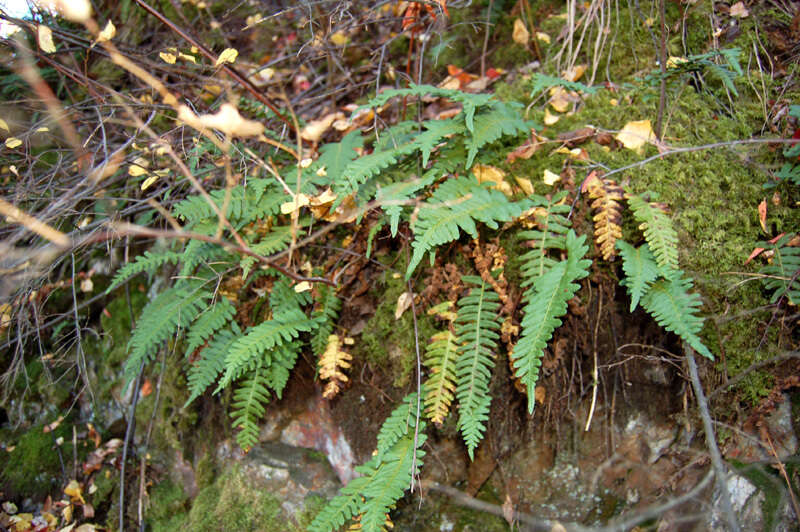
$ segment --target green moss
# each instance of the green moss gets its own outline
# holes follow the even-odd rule
[[[38,500],[63,488],[62,463],[59,457],[59,452],[70,461],[72,456],[71,429],[66,423],[62,423],[55,431],[45,433],[43,424],[35,426],[22,433],[15,442],[8,442],[15,447],[11,452],[5,453],[0,477],[5,495],[13,497],[31,497]],[[59,438],[64,438],[65,442],[58,448],[55,441]]]
[[[395,376],[394,385],[400,387],[405,385],[416,366],[415,341],[413,318],[409,308],[398,321],[395,317],[396,301],[408,289],[402,276],[396,277],[387,271],[373,293],[380,303],[364,329],[360,341],[356,343],[356,351],[371,364],[384,368],[388,374]],[[435,331],[434,325],[431,318],[418,310],[417,320],[421,350]]]
[[[241,474],[238,468],[234,468],[217,478],[216,482],[200,491],[194,501],[184,526],[188,530],[222,531],[227,530],[245,530],[271,532],[290,530],[289,524],[282,514],[279,500],[270,493],[253,489],[246,477]]]

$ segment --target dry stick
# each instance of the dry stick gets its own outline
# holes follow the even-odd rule
[[[661,76],[659,102],[658,112],[656,124],[654,132],[655,136],[659,141],[663,138],[661,132],[666,96],[666,63],[667,59],[666,44],[666,34],[667,30],[665,16],[665,0],[659,0],[660,20],[660,68]]]
[[[771,453],[774,456],[776,465],[787,486],[793,508],[796,516],[800,519],[800,507],[798,507],[798,502],[792,488],[792,483],[788,475],[784,465],[777,453],[769,433],[765,425],[761,425],[762,437],[766,439]]]
[[[250,93],[258,100],[265,105],[282,121],[291,128],[292,124],[290,120],[278,110],[276,106],[250,81],[233,67],[226,63],[222,63],[221,69]],[[194,46],[207,58],[216,64],[218,57],[201,43],[177,26],[158,11],[141,0],[135,0],[140,6],[176,33],[193,46]]]
[[[69,236],[53,228],[47,224],[26,213],[12,204],[0,198],[0,214],[6,217],[8,223],[19,223],[31,231],[52,242],[61,248],[67,248],[72,244]]]
[[[487,51],[491,28],[491,15],[493,7],[494,0],[490,0],[487,11],[486,24],[486,28],[481,56],[481,78],[485,77],[485,62]]]
[[[732,532],[740,532],[740,528],[731,504],[730,497],[726,484],[726,469],[717,444],[714,430],[705,395],[701,385],[695,360],[693,350],[690,346],[685,345],[685,353],[689,371],[691,383],[696,397],[704,429],[707,445],[710,455],[713,469],[716,473],[716,482],[722,503],[723,511],[729,527]]]
[[[585,427],[585,431],[589,431],[595,409],[598,391],[599,378],[598,365],[597,342],[597,338],[599,326],[599,322],[602,314],[602,308],[603,304],[602,300],[603,294],[602,290],[599,290],[599,303],[598,314],[594,330],[593,339],[593,385],[592,400],[589,413]]]

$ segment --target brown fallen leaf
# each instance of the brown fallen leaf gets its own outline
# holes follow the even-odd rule
[[[593,127],[589,126],[560,134],[557,137],[558,140],[566,144],[566,147],[573,148],[594,138],[596,131]]]

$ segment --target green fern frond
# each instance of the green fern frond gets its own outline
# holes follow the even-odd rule
[[[420,420],[419,430],[415,436],[416,394],[409,394],[382,425],[379,437],[378,451],[369,461],[354,469],[361,476],[350,481],[320,512],[308,528],[309,532],[329,532],[337,530],[349,520],[361,514],[360,525],[364,531],[381,531],[386,520],[386,516],[410,485],[412,476],[418,473],[425,453],[420,449],[426,440],[424,421]],[[412,462],[417,466],[412,472]]]
[[[130,382],[136,375],[142,362],[148,363],[164,342],[177,333],[179,329],[185,329],[206,306],[206,301],[212,297],[211,292],[204,288],[203,284],[197,283],[188,283],[170,288],[161,293],[144,307],[128,344],[129,356],[126,362],[124,371],[126,381]]]
[[[531,198],[533,217],[537,228],[519,232],[517,237],[525,242],[530,249],[520,257],[521,265],[521,272],[524,279],[521,284],[523,288],[529,286],[539,277],[548,271],[557,262],[547,254],[552,250],[564,250],[566,246],[566,235],[570,227],[570,222],[566,217],[570,210],[570,206],[563,201],[567,194],[567,190],[554,194],[550,199],[535,195]]]
[[[188,405],[207,390],[209,386],[215,383],[224,369],[225,359],[232,344],[241,336],[242,332],[236,322],[231,322],[230,328],[218,330],[207,346],[200,351],[198,359],[189,366],[187,373],[187,379],[190,395],[184,406]]]
[[[491,110],[476,115],[474,129],[470,129],[473,134],[465,139],[465,144],[468,150],[466,165],[467,169],[471,168],[479,149],[491,142],[498,140],[501,136],[508,135],[514,136],[522,133],[529,134],[532,123],[524,119],[521,104],[502,103],[494,105]]]
[[[417,222],[414,227],[415,238],[412,244],[414,251],[406,273],[406,279],[410,278],[414,270],[426,253],[435,247],[457,239],[462,229],[475,239],[478,235],[475,220],[484,223],[491,228],[498,228],[498,222],[507,222],[519,215],[522,209],[518,204],[510,202],[502,192],[487,187],[491,184],[479,184],[469,176],[446,180],[420,209]]]
[[[377,451],[376,458],[382,462],[385,454],[402,438],[409,435],[413,435],[416,425],[416,421],[418,401],[416,393],[411,393],[405,397],[400,405],[394,409],[390,415],[383,423],[377,437]],[[424,429],[424,421],[420,420],[420,427]]]
[[[404,436],[390,449],[383,455],[383,459],[378,467],[372,480],[363,490],[363,494],[366,499],[362,507],[360,524],[364,532],[379,532],[383,530],[387,515],[411,484],[412,476],[417,475],[422,464],[425,452],[420,449],[426,440],[426,435],[420,432],[415,440],[413,435]]]
[[[422,153],[422,167],[427,167],[431,153],[435,150],[437,146],[445,137],[449,137],[453,135],[463,133],[464,129],[464,125],[459,120],[453,119],[444,119],[442,120],[431,120],[424,122],[425,131],[415,136],[415,141],[419,151]]]
[[[317,293],[317,300],[311,318],[316,324],[316,328],[311,337],[311,346],[314,355],[318,358],[323,354],[327,347],[329,336],[333,333],[342,303],[341,299],[337,296],[335,288],[321,284],[316,287]]]
[[[327,144],[323,145],[320,149],[320,156],[313,167],[317,170],[324,167],[328,183],[337,183],[342,179],[345,168],[354,160],[359,156],[355,149],[362,148],[364,140],[359,131],[354,130],[342,138],[340,142]]]
[[[642,306],[655,318],[656,322],[667,330],[676,334],[684,340],[696,351],[706,357],[713,360],[713,355],[703,343],[697,335],[702,328],[704,319],[695,315],[702,303],[698,294],[688,293],[692,286],[692,281],[682,277],[683,272],[679,270],[674,273],[670,279],[661,279],[652,284],[641,300]]]
[[[375,195],[375,199],[389,218],[390,229],[392,237],[396,237],[399,224],[400,218],[404,210],[402,203],[413,197],[416,193],[432,184],[436,178],[430,172],[426,172],[426,175],[421,178],[414,178],[410,180],[392,183],[384,187],[380,187]]]
[[[133,262],[130,262],[118,270],[106,292],[106,295],[123,284],[132,277],[140,273],[145,272],[151,275],[166,264],[170,263],[175,264],[182,258],[182,254],[170,251],[163,251],[157,252],[145,251],[143,255],[138,256]]]
[[[532,414],[535,406],[535,388],[538,378],[543,352],[553,333],[562,323],[559,318],[567,313],[567,303],[581,286],[575,282],[587,276],[591,261],[583,258],[588,250],[588,245],[584,244],[586,235],[579,237],[570,229],[566,237],[567,260],[556,263],[543,275],[535,279],[532,288],[529,288],[524,297],[525,306],[520,339],[514,347],[511,357],[516,376],[527,389],[529,414]]]
[[[623,260],[623,270],[626,277],[621,283],[626,287],[631,299],[630,312],[634,311],[643,295],[647,292],[650,284],[660,276],[660,270],[646,242],[637,249],[622,240],[617,240],[616,245]]]
[[[298,293],[294,289],[289,279],[282,276],[273,284],[269,294],[269,300],[270,306],[274,315],[279,315],[291,311],[302,311],[303,307],[311,303],[312,299],[311,293],[307,291]]]
[[[793,232],[782,237],[776,243],[762,242],[756,245],[774,252],[769,264],[760,269],[759,273],[765,276],[762,281],[765,288],[772,292],[771,303],[775,302],[785,295],[791,304],[795,305],[800,304],[800,279],[798,273],[800,269],[800,248],[786,245],[796,236]]]
[[[598,86],[588,86],[582,83],[568,81],[562,78],[535,73],[531,80],[533,84],[530,95],[531,99],[543,90],[556,86],[560,86],[570,90],[587,94],[592,94],[598,91],[602,87]]]
[[[266,387],[266,369],[259,363],[248,372],[233,394],[232,410],[233,426],[242,430],[236,435],[237,444],[244,450],[248,450],[258,442],[259,429],[258,422],[265,414],[265,406],[270,400],[270,394]]]
[[[407,141],[389,150],[383,151],[374,151],[370,154],[359,157],[347,165],[343,172],[343,177],[338,181],[332,183],[332,189],[341,198],[355,192],[366,180],[398,162],[403,157],[415,152],[420,148],[412,138]]]
[[[286,201],[283,191],[272,185],[268,186],[261,182],[269,183],[269,180],[257,179],[251,179],[246,187],[239,185],[231,188],[226,216],[232,223],[247,223],[279,212],[280,205]],[[217,219],[214,210],[205,198],[199,195],[189,197],[175,205],[173,212],[177,218],[185,221],[187,228],[192,228],[200,222]],[[213,190],[209,195],[220,210],[224,203],[226,193],[225,189]]]
[[[285,249],[291,239],[291,226],[280,226],[273,227],[271,231],[262,237],[257,243],[250,245],[252,251],[262,256],[267,256]],[[240,266],[242,269],[242,279],[246,279],[257,259],[251,256],[243,256],[240,261]]]
[[[677,233],[673,226],[670,217],[659,207],[645,201],[641,197],[627,193],[626,197],[636,219],[640,224],[639,228],[643,230],[646,241],[658,264],[664,271],[665,277],[670,277],[670,272],[678,270],[678,238]]]
[[[285,344],[278,347],[272,352],[272,362],[267,377],[267,383],[274,392],[278,399],[282,399],[282,393],[289,379],[291,371],[294,367],[298,358],[300,345],[296,342]]]
[[[261,363],[268,351],[287,342],[291,342],[296,339],[301,331],[310,331],[315,324],[300,310],[292,309],[275,315],[273,319],[254,327],[249,328],[246,334],[238,339],[231,347],[225,361],[225,372],[218,385],[215,394],[237,379],[246,371]]]
[[[455,367],[456,381],[456,396],[459,402],[459,428],[465,441],[470,459],[473,459],[474,450],[483,438],[491,400],[489,385],[497,347],[500,325],[498,321],[499,297],[479,276],[465,276],[461,279],[467,284],[475,285],[466,296],[459,300],[456,322],[456,335],[461,343]]]
[[[182,264],[179,274],[180,277],[188,277],[192,275],[197,267],[202,264],[208,264],[212,262],[216,262],[226,257],[229,261],[231,256],[225,249],[218,245],[211,243],[198,240],[190,240],[186,245],[180,260]],[[209,228],[207,232],[212,233],[216,228],[215,224],[213,229]]]
[[[196,349],[202,345],[213,335],[227,324],[233,317],[236,311],[234,307],[226,297],[221,297],[215,304],[201,313],[198,317],[192,324],[187,333],[187,346],[186,351],[187,355],[192,354]]]
[[[449,412],[456,388],[456,380],[455,365],[458,355],[458,339],[449,329],[435,334],[431,337],[431,342],[427,347],[426,356],[423,362],[430,372],[430,375],[424,386],[425,392],[425,414],[428,419],[437,424],[442,424]]]

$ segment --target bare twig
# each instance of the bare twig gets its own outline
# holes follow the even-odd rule
[[[699,378],[693,350],[690,346],[685,345],[685,352],[691,383],[696,397],[701,418],[703,423],[706,440],[711,459],[713,469],[716,473],[716,482],[722,503],[722,510],[731,532],[740,532],[740,528],[731,504],[730,496],[726,483],[726,468],[717,445],[715,434],[705,395]]]

